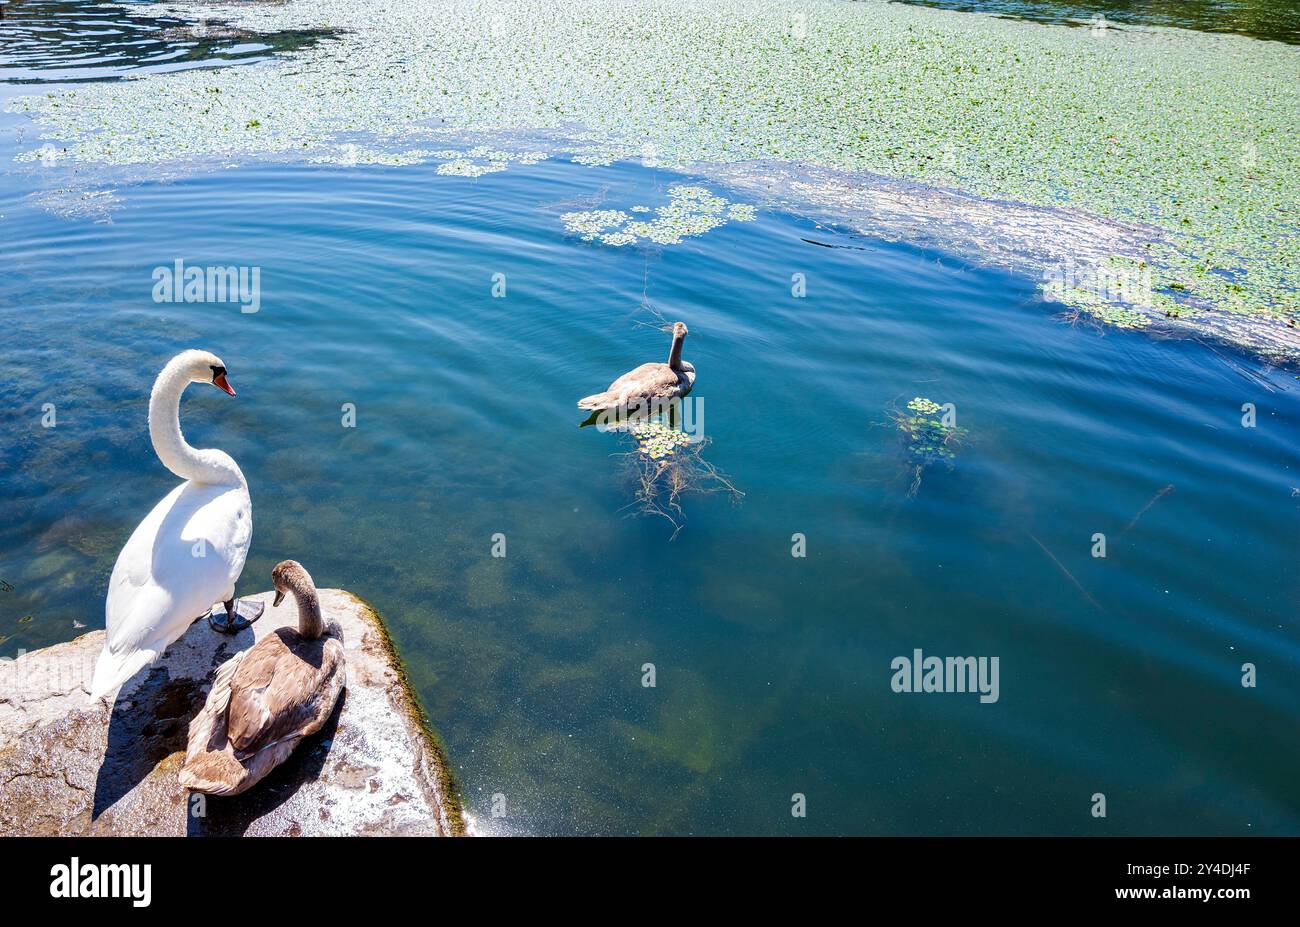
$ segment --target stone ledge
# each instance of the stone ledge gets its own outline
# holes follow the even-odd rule
[[[199,620],[155,663],[124,684],[115,697],[90,703],[87,688],[106,633],[101,630],[0,663],[0,835],[269,835],[452,835],[466,832],[457,799],[439,744],[430,731],[379,616],[364,601],[342,590],[326,589],[319,592],[324,617],[341,625],[348,662],[348,686],[332,719],[257,787],[235,797],[190,796],[177,782],[189,721],[204,704],[213,670],[224,660],[282,626],[296,626],[297,612],[292,597],[273,609],[269,592],[252,597],[266,602],[266,614],[251,628],[232,638],[215,633]]]

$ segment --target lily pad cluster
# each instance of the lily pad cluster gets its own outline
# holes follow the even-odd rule
[[[506,170],[511,163],[526,165],[535,164],[549,157],[546,152],[534,151],[513,152],[491,149],[485,146],[478,146],[467,151],[445,150],[432,152],[432,157],[445,160],[435,171],[441,175],[476,177]]]
[[[623,210],[594,210],[565,213],[560,218],[568,232],[579,235],[585,241],[597,240],[607,245],[620,246],[641,242],[669,245],[680,244],[684,238],[702,235],[729,222],[753,221],[756,217],[753,205],[733,203],[701,186],[676,185],[669,188],[669,203],[653,210],[655,219],[638,219]],[[632,213],[644,214],[652,212],[650,206],[638,205],[630,207]]]
[[[433,152],[423,149],[395,150],[378,149],[349,143],[342,145],[325,153],[312,156],[309,160],[313,163],[350,165],[377,165],[396,166],[422,163],[433,156]]]
[[[353,165],[382,165],[393,166],[417,164],[433,161],[442,161],[436,172],[443,175],[475,177],[506,170],[511,163],[530,165],[546,159],[549,154],[539,151],[507,151],[478,146],[468,150],[446,149],[428,149],[390,150],[347,143],[308,158],[313,163]]]
[[[1300,135],[1294,128],[1300,105],[1300,48],[1282,43],[1156,27],[1089,30],[865,0],[585,0],[579,16],[560,0],[408,0],[402,3],[358,4],[351,0],[299,0],[284,4],[159,4],[158,12],[187,22],[223,21],[235,29],[277,34],[329,25],[335,36],[259,64],[147,74],[131,80],[81,84],[16,100],[13,108],[36,116],[40,132],[27,157],[39,164],[41,144],[53,141],[71,161],[125,164],[200,160],[221,163],[245,156],[323,157],[366,135],[368,147],[408,151],[456,131],[531,131],[584,164],[650,150],[660,164],[701,166],[776,161],[891,178],[958,190],[988,200],[1078,211],[1153,230],[1149,252],[1160,319],[1184,306],[1192,329],[1216,332],[1212,315],[1240,317],[1228,338],[1254,348],[1267,341],[1293,351],[1300,261]],[[601,227],[610,244],[696,234],[717,215],[694,210],[661,225]],[[456,162],[450,172],[479,170]]]
[[[690,437],[685,433],[672,428],[660,422],[643,422],[632,422],[626,430],[636,439],[639,453],[649,458],[656,460],[671,456],[679,448],[690,444]]]
[[[593,146],[580,149],[572,154],[569,160],[576,164],[593,167],[609,166],[619,161],[633,158],[637,155],[636,151],[620,146]]]
[[[907,403],[907,413],[897,413],[894,418],[898,428],[907,440],[907,452],[916,464],[927,464],[939,462],[951,462],[955,457],[956,448],[967,432],[953,424],[945,424],[942,416],[943,406],[926,397],[916,397]]]

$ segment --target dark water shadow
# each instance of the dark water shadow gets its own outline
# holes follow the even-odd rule
[[[326,27],[265,33],[235,27],[222,20],[206,19],[194,22],[174,16],[154,14],[151,4],[116,4],[87,0],[11,0],[0,4],[0,83],[69,83],[120,79],[139,71],[169,71],[251,64],[305,48],[339,34]]]
[[[243,836],[254,821],[270,815],[292,797],[303,784],[319,778],[330,753],[348,692],[345,687],[328,720],[320,731],[300,742],[291,755],[264,779],[245,793],[231,797],[207,796],[205,814],[199,818],[190,813],[193,803],[192,797],[186,804],[186,836]]]

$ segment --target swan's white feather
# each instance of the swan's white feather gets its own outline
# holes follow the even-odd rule
[[[235,584],[243,568],[251,538],[251,503],[246,486],[204,484],[186,480],[160,501],[137,527],[118,557],[110,582],[106,604],[107,640],[94,674],[92,697],[107,695],[159,655],[214,603],[232,598]]]

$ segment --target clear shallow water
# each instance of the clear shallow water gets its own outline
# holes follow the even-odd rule
[[[836,233],[805,217],[767,210],[672,248],[610,248],[564,235],[563,211],[661,203],[680,175],[626,162],[599,168],[549,161],[475,179],[438,175],[434,166],[249,165],[121,186],[102,209],[51,209],[47,190],[73,185],[67,166],[11,165],[0,180],[0,319],[7,333],[0,373],[1,526],[0,656],[62,640],[101,623],[103,591],[120,543],[172,481],[148,447],[144,409],[154,373],[176,349],[203,344],[226,360],[239,398],[193,388],[182,408],[187,437],[231,452],[251,481],[257,530],[241,591],[262,590],[279,558],[303,559],[321,584],[353,589],[385,614],[484,831],[546,833],[1296,833],[1300,828],[1296,603],[1297,411],[1294,376],[1203,345],[1064,324],[1027,279],[974,266],[951,255]],[[581,428],[574,401],[635,363],[664,355],[666,339],[644,327],[646,303],[692,326],[685,354],[699,369],[709,456],[747,496],[686,499],[687,525],[671,544],[666,522],[624,517],[630,493],[614,437]],[[928,654],[999,656],[1001,700],[893,694],[889,661],[919,646]],[[262,309],[153,303],[151,272],[180,258],[193,263],[260,265]],[[912,468],[887,412],[917,395],[954,403],[970,436],[951,469],[930,468],[911,498]],[[25,123],[6,115],[5,164]],[[1092,819],[1089,797],[1106,792],[1110,817]],[[1259,666],[1260,687],[1241,688],[1240,665]],[[1246,401],[1258,403],[1259,428],[1239,426]],[[1089,556],[1095,531],[1108,534],[1108,558]],[[790,817],[791,793],[807,795],[808,818]],[[808,558],[789,556],[793,532],[807,535]],[[807,274],[807,298],[790,296],[791,273]],[[58,427],[40,428],[42,403],[57,405]],[[489,556],[493,533],[507,535],[508,557]],[[344,402],[356,403],[357,428],[340,427]],[[657,688],[640,686],[643,663],[656,664]],[[506,274],[507,298],[491,297],[492,274]],[[492,794],[506,795],[507,817],[491,818]]]

